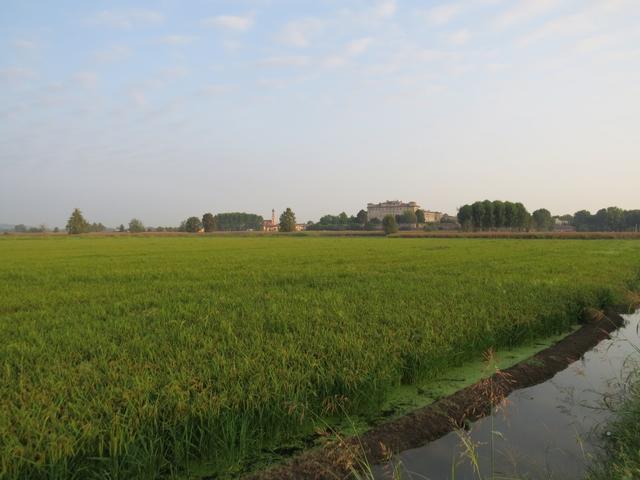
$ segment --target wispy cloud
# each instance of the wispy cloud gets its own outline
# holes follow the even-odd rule
[[[15,39],[12,41],[12,45],[17,49],[22,50],[34,50],[38,48],[39,44],[36,42],[32,40],[24,39]]]
[[[282,31],[278,34],[277,39],[280,43],[291,46],[300,48],[304,48],[309,46],[313,37],[320,33],[324,26],[324,22],[316,18],[306,18],[292,21],[286,24]]]
[[[434,25],[443,25],[448,23],[461,13],[463,10],[462,5],[457,3],[453,3],[451,4],[445,4],[439,5],[428,10],[425,13],[428,22]]]
[[[194,40],[194,36],[173,34],[174,35],[169,35],[165,36],[160,39],[160,43],[173,46],[183,46],[191,44]]]
[[[97,61],[101,63],[109,63],[123,61],[127,59],[131,56],[132,52],[130,48],[126,46],[122,45],[115,45],[101,50],[94,53],[93,58]]]
[[[379,0],[374,6],[372,10],[372,16],[378,19],[382,19],[387,18],[394,16],[397,10],[397,4],[395,0]]]
[[[373,42],[373,39],[369,37],[364,37],[366,38],[361,38],[353,41],[349,43],[346,47],[346,54],[350,56],[354,56],[359,55],[365,52]]]
[[[521,23],[525,23],[535,18],[545,14],[558,7],[562,4],[563,0],[519,0],[514,6],[501,14],[496,18],[495,25],[499,28],[508,28]]]
[[[97,74],[93,72],[78,72],[73,75],[73,81],[78,85],[83,88],[93,88],[97,84],[98,78]]]
[[[342,67],[348,64],[353,57],[356,57],[366,52],[373,42],[373,38],[368,37],[357,39],[346,44],[340,53],[328,56],[321,61],[321,65],[326,68],[333,69]]]
[[[155,26],[163,24],[165,20],[165,16],[161,13],[156,11],[139,9],[129,9],[125,10],[105,10],[100,12],[89,18],[89,23],[91,24],[123,29],[130,29],[142,26]]]
[[[547,22],[539,28],[521,37],[518,43],[522,46],[526,46],[545,39],[556,36],[570,36],[585,33],[591,31],[594,27],[593,17],[583,12],[554,19]]]
[[[453,45],[457,46],[461,46],[467,44],[471,36],[470,32],[466,29],[462,29],[457,31],[450,33],[447,37],[448,42]]]
[[[297,56],[282,56],[268,57],[260,61],[259,64],[260,66],[271,67],[305,67],[310,65],[311,61],[310,57],[306,56]]]
[[[18,82],[34,78],[36,75],[34,71],[30,69],[19,67],[8,67],[4,68],[0,68],[0,79],[10,82]]]
[[[254,24],[254,19],[252,15],[247,15],[243,16],[237,15],[218,15],[220,16],[210,17],[202,21],[205,26],[206,26],[241,32],[245,32],[251,29]]]

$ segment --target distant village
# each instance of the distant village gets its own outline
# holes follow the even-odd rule
[[[198,233],[251,231],[274,232],[300,232],[305,230],[334,231],[383,230],[387,232],[402,230],[523,231],[640,231],[640,210],[624,210],[617,207],[602,208],[593,214],[586,210],[581,210],[572,215],[552,216],[547,209],[542,208],[529,213],[522,203],[496,200],[479,201],[459,207],[455,216],[440,212],[424,209],[414,201],[387,200],[379,203],[369,203],[354,216],[343,212],[336,215],[328,214],[323,216],[316,222],[299,223],[290,207],[277,216],[275,209],[271,209],[271,217],[266,219],[256,214],[240,212],[206,213],[201,217],[193,216],[188,218],[178,226],[145,226],[141,219],[134,218],[118,227],[108,227],[99,222],[88,222],[79,208],[73,211],[64,229],[55,227],[0,224],[0,230],[7,234],[11,232],[26,233],[66,232],[75,234],[97,232],[141,233],[146,232],[179,232]]]

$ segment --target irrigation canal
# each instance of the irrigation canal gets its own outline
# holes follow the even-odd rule
[[[601,342],[581,358],[546,382],[511,393],[497,412],[472,424],[467,433],[452,432],[441,438],[422,447],[405,451],[395,457],[394,464],[402,473],[402,478],[420,480],[479,478],[549,478],[566,480],[583,478],[590,463],[598,453],[608,422],[612,417],[612,408],[624,387],[627,375],[640,361],[636,348],[640,348],[640,310],[634,314],[625,316],[625,325],[611,334],[611,338]],[[393,464],[374,466],[375,477],[380,480],[392,478]],[[474,446],[472,452],[464,444],[464,437]],[[478,467],[474,467],[472,459],[475,455]]]

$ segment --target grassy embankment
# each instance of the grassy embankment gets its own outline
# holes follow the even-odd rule
[[[217,237],[10,238],[0,238],[0,478],[152,478],[184,472],[190,464],[207,460],[210,471],[234,476],[259,448],[277,445],[314,427],[314,418],[343,409],[350,413],[374,412],[397,385],[433,378],[450,367],[471,359],[490,347],[507,347],[565,331],[580,317],[583,308],[621,301],[626,288],[638,288],[640,241],[546,241],[446,239],[411,241],[379,238]]]

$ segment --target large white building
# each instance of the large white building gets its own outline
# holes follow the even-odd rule
[[[370,203],[367,204],[367,212],[369,221],[376,219],[382,220],[387,215],[401,215],[408,210],[415,212],[421,207],[415,202],[404,203],[398,200],[394,200],[392,201],[388,201],[376,204]]]
[[[421,208],[416,202],[412,201],[407,203],[397,200],[393,200],[375,204],[371,203],[367,203],[367,212],[369,221],[376,219],[382,220],[387,215],[391,215],[395,216],[404,214],[408,210],[415,213],[417,210],[421,210]],[[423,210],[425,214],[425,222],[428,223],[439,222],[444,214],[437,212]]]

